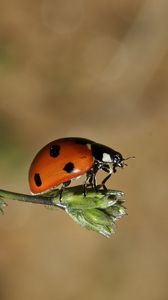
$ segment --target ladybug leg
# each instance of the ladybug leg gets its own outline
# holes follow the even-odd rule
[[[87,187],[91,185],[92,187],[92,172],[90,171],[86,174],[86,178],[84,183],[83,188],[84,197],[86,197],[87,191]]]
[[[98,191],[97,186],[96,175],[98,170],[95,172],[93,172],[91,177],[89,181],[89,183],[93,189],[97,192]]]
[[[92,181],[93,188],[97,191],[97,185],[96,178],[96,174],[94,172],[93,176]]]
[[[102,183],[97,187],[99,188],[103,187],[104,190],[107,191],[107,188],[105,184],[107,181],[111,176],[113,172],[115,172],[114,168],[112,168],[107,164],[103,166],[102,167],[101,169],[106,172],[109,173],[103,180]]]
[[[94,173],[96,172],[92,172],[89,176],[88,180],[87,178],[88,182],[88,185],[94,188],[95,190],[96,188],[96,173],[98,172]]]
[[[86,196],[86,192],[87,194],[86,187],[86,181],[83,186],[83,194],[85,198]]]
[[[92,187],[90,188],[94,188],[95,191],[97,186],[96,183],[96,176],[95,176],[97,172],[95,174],[95,170],[94,173],[92,168],[88,173],[87,171],[86,179],[83,186],[84,190],[84,196],[86,196],[87,192],[87,187],[90,186]]]
[[[69,186],[71,182],[71,180],[64,182],[61,187],[59,197],[60,202],[63,202],[61,201],[63,192],[67,186]]]
[[[92,185],[96,192],[98,192],[99,188],[103,185],[101,184],[102,185],[97,185],[96,178],[97,172],[100,170],[104,169],[106,166],[106,168],[110,166],[107,164],[105,165],[101,163],[103,162],[97,161],[96,160],[93,168],[92,181]]]
[[[95,161],[95,162],[93,166],[89,172],[87,172],[86,181],[85,179],[84,188],[84,196],[86,196],[86,191],[88,186],[91,186],[96,192],[98,191],[96,179],[96,175],[98,171],[98,170],[102,168],[102,163],[98,162],[100,161]]]

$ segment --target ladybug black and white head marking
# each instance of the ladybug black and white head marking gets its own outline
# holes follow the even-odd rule
[[[111,153],[103,153],[103,157],[102,159],[103,163],[111,164],[109,163],[111,163],[113,167],[112,168],[112,169],[115,174],[116,170],[116,166],[117,167],[123,168],[125,164],[124,161],[123,157],[122,156],[119,152],[115,152],[113,149]]]
[[[96,160],[103,163],[112,163],[114,167],[123,167],[124,165],[123,160],[124,162],[124,160],[121,154],[118,152],[104,145],[99,144],[95,143],[91,145],[92,151],[92,153],[95,159]]]

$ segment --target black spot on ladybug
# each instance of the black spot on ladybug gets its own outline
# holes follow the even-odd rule
[[[60,145],[52,145],[50,149],[50,155],[51,157],[56,158],[60,153]]]
[[[34,180],[37,187],[38,185],[38,187],[42,185],[42,183],[41,178],[39,173],[36,173],[34,176]]]
[[[71,162],[69,162],[64,166],[63,170],[64,170],[68,173],[72,173],[74,169],[74,164]]]

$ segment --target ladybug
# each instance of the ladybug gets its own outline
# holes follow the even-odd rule
[[[72,180],[77,178],[84,174],[86,174],[85,186],[90,185],[96,189],[96,173],[101,169],[109,174],[105,177],[101,184],[105,189],[105,182],[110,178],[111,174],[116,172],[116,167],[120,167],[123,168],[125,164],[124,159],[120,153],[106,146],[84,138],[69,137],[55,140],[49,143],[40,150],[35,157],[30,167],[29,174],[29,181],[30,189],[33,194],[37,194],[46,192],[51,189],[56,188],[60,183],[64,187],[68,186]]]

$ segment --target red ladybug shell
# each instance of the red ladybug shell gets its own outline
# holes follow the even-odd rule
[[[29,183],[31,192],[35,194],[42,193],[61,184],[81,175],[85,173],[92,167],[94,160],[90,147],[89,140],[83,139],[67,138],[59,139],[49,143],[37,153],[31,165],[29,172]]]

